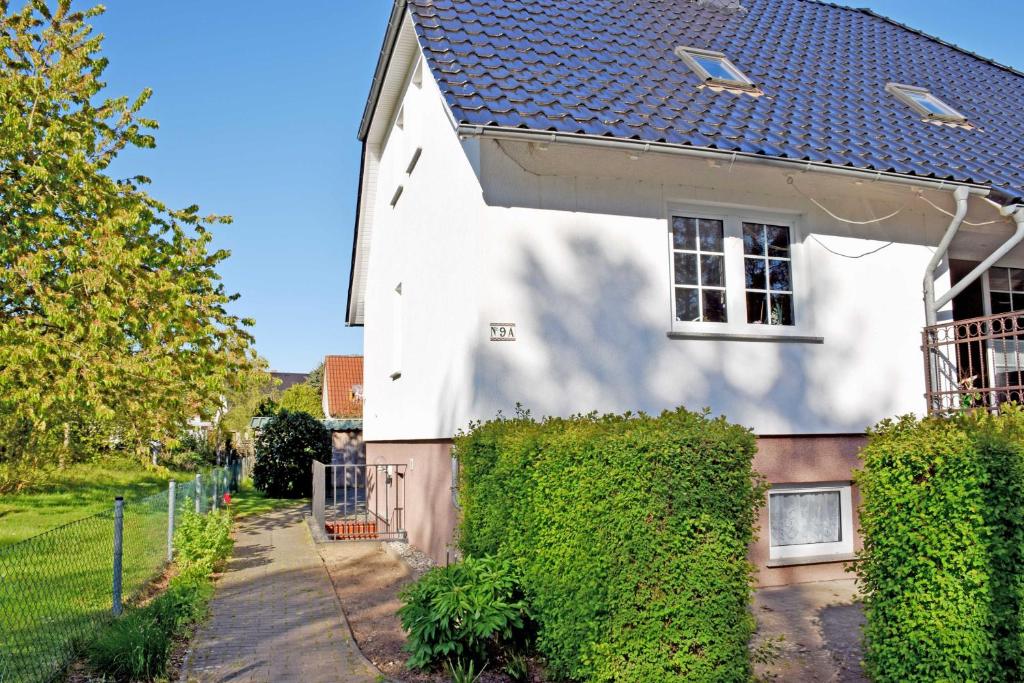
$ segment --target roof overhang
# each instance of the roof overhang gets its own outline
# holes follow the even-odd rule
[[[406,9],[407,0],[395,0],[385,38],[358,133],[358,139],[363,142],[356,206],[355,223],[345,318],[347,326],[362,326],[364,322],[363,307],[373,221],[377,164],[381,145],[386,136],[395,110],[407,85],[409,72],[421,55],[413,21]]]
[[[945,179],[911,175],[811,161],[716,149],[657,142],[647,142],[630,139],[572,133],[560,133],[544,130],[461,124],[456,128],[460,138],[486,138],[542,144],[547,146],[557,144],[582,145],[616,150],[636,155],[653,153],[715,159],[731,163],[742,162],[786,168],[793,171],[808,172],[812,171],[882,182],[915,186],[933,190],[966,187],[971,194],[987,197],[1004,205],[1017,203],[1017,199],[987,185],[961,182]]]

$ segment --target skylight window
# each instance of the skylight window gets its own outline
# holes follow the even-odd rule
[[[724,54],[717,52],[695,48],[683,47],[677,47],[676,53],[702,80],[714,84],[730,87],[751,90],[757,88]]]
[[[950,122],[965,122],[967,118],[925,89],[919,87],[892,83],[886,85],[886,90],[908,105],[919,114],[929,119]]]

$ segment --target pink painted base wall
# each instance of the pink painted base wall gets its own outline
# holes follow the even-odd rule
[[[440,564],[450,562],[456,547],[454,537],[460,515],[451,500],[451,441],[416,442],[366,442],[367,464],[404,464],[408,466],[405,519],[410,542]],[[760,437],[753,467],[772,484],[840,482],[851,480],[853,469],[859,466],[858,453],[865,443],[865,437],[857,435],[807,436]],[[850,578],[843,561],[769,568],[768,521],[766,508],[761,512],[759,538],[751,548],[750,559],[758,569],[757,581],[760,586],[773,586],[814,581]],[[860,494],[853,487],[854,529],[858,527],[857,510]],[[855,550],[861,547],[860,538],[855,536]]]
[[[866,437],[859,435],[838,435],[834,436],[805,436],[759,437],[757,453],[754,460],[754,469],[762,474],[770,484],[851,482],[853,470],[860,466],[859,452],[866,442]],[[768,512],[766,506],[761,512],[759,523],[759,537],[751,549],[750,559],[758,569],[757,581],[760,586],[774,586],[825,580],[852,578],[852,574],[845,571],[847,563],[835,562],[769,568]],[[860,503],[858,489],[854,486],[852,490],[853,528],[858,530],[859,524],[857,509]],[[854,534],[854,549],[859,550],[862,546],[859,534]]]
[[[416,442],[369,442],[365,443],[367,464],[407,464],[405,524],[410,543],[428,555],[437,563],[443,565],[453,558],[453,552],[455,548],[454,533],[458,523],[458,512],[452,503],[451,490],[451,462],[450,457],[451,441],[438,441]]]

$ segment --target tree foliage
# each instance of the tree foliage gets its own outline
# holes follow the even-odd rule
[[[211,247],[210,225],[230,222],[226,217],[200,215],[197,206],[172,209],[143,190],[148,180],[141,175],[117,180],[108,173],[110,165],[124,148],[154,148],[156,123],[140,114],[151,93],[147,89],[135,98],[105,96],[102,78],[108,61],[101,54],[101,38],[88,24],[103,8],[75,11],[68,0],[33,0],[17,11],[0,0],[0,289],[0,461],[40,464],[50,453],[82,453],[112,444],[130,448],[177,433],[190,415],[208,413],[220,406],[221,397],[246,381],[252,364],[250,321],[229,313],[227,307],[237,296],[226,292],[215,269],[229,254]]]
[[[281,408],[295,412],[303,412],[318,418],[323,418],[322,395],[311,385],[305,382],[292,385],[280,395],[279,404]]]

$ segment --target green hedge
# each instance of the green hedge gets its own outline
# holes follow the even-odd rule
[[[461,466],[460,499],[464,510],[459,543],[467,556],[495,554],[518,564],[531,617],[538,623],[537,645],[553,675],[581,680],[612,681],[748,681],[751,675],[748,644],[756,624],[749,610],[752,570],[746,556],[764,491],[751,466],[757,442],[747,429],[681,409],[657,417],[630,415],[532,421],[527,414],[477,425],[454,441]]]
[[[1018,681],[1024,679],[1024,660],[1022,656],[1024,579],[1024,413],[1012,406],[996,416],[979,413],[951,420],[902,418],[882,423],[870,433],[870,441],[863,453],[864,469],[855,475],[862,498],[860,521],[864,546],[857,569],[866,598],[866,664],[873,681],[929,682],[938,681]]]

